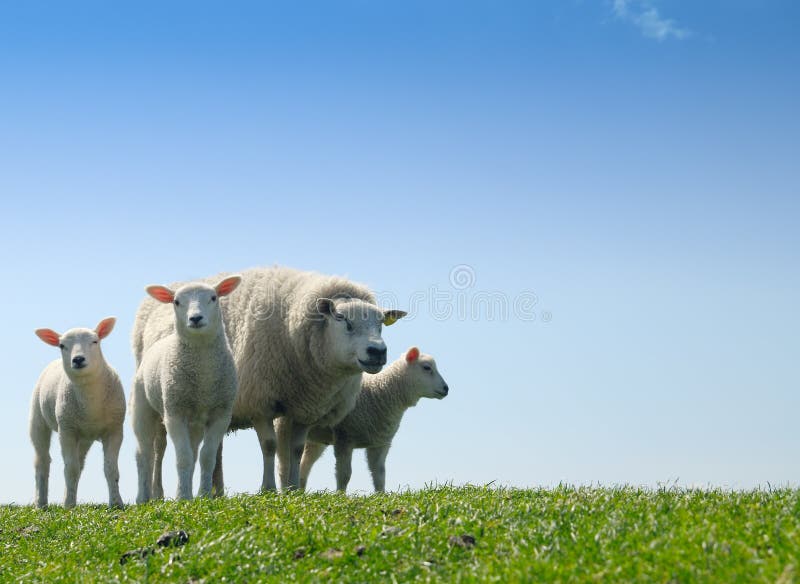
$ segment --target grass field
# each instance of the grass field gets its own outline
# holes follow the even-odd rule
[[[116,510],[84,505],[69,512],[55,506],[44,512],[21,506],[0,506],[0,579],[4,582],[229,582],[330,580],[339,582],[434,580],[449,581],[511,581],[794,582],[800,560],[800,491],[787,489],[743,492],[707,490],[561,487],[554,489],[520,490],[445,487],[398,494],[366,496],[344,496],[332,493],[246,496],[188,502],[162,502]],[[190,535],[183,547],[158,547],[155,542],[164,531],[183,529]],[[151,547],[153,554],[119,562],[125,551]]]

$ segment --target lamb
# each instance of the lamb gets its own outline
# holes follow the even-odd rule
[[[204,283],[191,283],[174,290],[163,286],[147,286],[146,292],[160,303],[172,305],[174,332],[155,342],[139,360],[131,398],[132,422],[138,443],[137,453],[138,485],[137,503],[164,496],[161,481],[161,462],[167,434],[175,447],[178,476],[177,498],[192,499],[192,478],[201,440],[200,463],[201,473],[199,495],[206,496],[211,493],[216,454],[230,422],[233,403],[237,392],[237,377],[232,353],[220,312],[220,299],[234,291],[242,279],[234,275],[223,279],[213,287]]]
[[[52,432],[58,432],[63,457],[66,488],[64,508],[73,508],[76,503],[78,482],[83,469],[86,456],[94,441],[101,441],[104,452],[104,471],[108,486],[110,507],[119,507],[123,505],[119,490],[118,456],[123,437],[123,423],[126,409],[123,388],[117,373],[104,359],[99,342],[110,334],[115,324],[115,318],[110,317],[101,321],[95,329],[73,328],[62,335],[50,329],[38,329],[34,333],[47,344],[60,348],[62,358],[49,363],[40,376],[33,391],[29,423],[29,432],[35,451],[36,507],[47,507],[50,460],[49,452]]]
[[[243,272],[240,292],[223,301],[225,325],[229,335],[239,379],[239,389],[233,408],[230,430],[254,428],[258,436],[263,460],[262,490],[276,489],[274,463],[277,451],[284,488],[299,488],[299,464],[308,428],[314,425],[334,425],[350,411],[360,390],[362,372],[377,373],[386,362],[386,346],[381,336],[381,326],[391,324],[407,313],[399,310],[385,310],[378,307],[371,292],[365,287],[342,278],[280,267],[251,269]],[[133,338],[134,353],[138,362],[146,348],[171,332],[173,325],[164,307],[146,298],[137,313]],[[220,451],[214,478],[214,491],[223,491]],[[278,416],[283,416],[282,435],[276,437],[272,420]]]
[[[311,468],[329,444],[333,444],[336,461],[336,481],[338,490],[345,491],[351,476],[351,461],[353,448],[366,448],[367,459],[376,492],[383,492],[385,488],[385,460],[406,409],[416,405],[421,397],[442,399],[449,393],[449,387],[440,374],[433,357],[420,353],[419,348],[413,347],[380,374],[363,376],[362,390],[352,411],[338,424],[332,428],[314,427],[309,432],[302,457],[300,472],[301,489],[305,489]]]

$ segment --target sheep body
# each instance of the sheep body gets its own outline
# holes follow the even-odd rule
[[[336,460],[336,472],[337,490],[345,491],[351,475],[352,450],[358,448],[365,448],[375,490],[381,493],[385,488],[385,460],[393,439],[397,432],[405,412],[423,397],[442,399],[450,391],[440,374],[432,357],[419,353],[419,349],[411,348],[404,357],[397,360],[376,375],[363,375],[362,390],[358,396],[353,410],[340,422],[333,427],[317,426],[310,429],[302,457],[300,472],[301,488],[305,488],[311,468],[329,445],[333,444]]]
[[[132,423],[138,440],[137,461],[139,484],[137,503],[164,496],[161,481],[161,465],[166,432],[175,446],[178,471],[178,497],[186,500],[192,498],[192,476],[201,440],[200,460],[201,474],[199,495],[210,495],[212,488],[212,477],[217,451],[230,422],[231,412],[237,389],[237,377],[232,353],[219,310],[219,298],[236,288],[240,279],[236,276],[222,280],[215,288],[205,284],[188,284],[176,290],[156,286],[148,288],[148,292],[163,303],[174,304],[172,319],[177,325],[172,333],[156,342],[145,352],[137,369],[131,399]]]
[[[308,427],[317,424],[332,425],[342,419],[352,407],[360,390],[362,371],[378,371],[384,365],[386,349],[380,334],[380,323],[389,324],[406,313],[399,311],[384,311],[376,306],[373,294],[365,287],[342,278],[280,267],[250,269],[242,272],[242,283],[237,294],[223,300],[224,320],[232,348],[239,380],[239,388],[233,408],[230,430],[254,428],[258,435],[263,461],[262,490],[275,489],[274,459],[277,452],[284,486],[299,486],[299,463]],[[168,309],[146,298],[138,311],[133,336],[134,352],[138,362],[144,350],[173,329]],[[282,434],[276,437],[272,420],[282,415]],[[220,452],[214,488],[222,489]]]
[[[102,321],[95,330],[84,328],[71,329],[62,335],[48,329],[39,329],[36,334],[50,345],[60,347],[63,357],[48,364],[38,379],[32,395],[29,423],[30,436],[35,450],[36,505],[40,508],[47,507],[50,461],[49,449],[53,431],[58,433],[63,458],[66,490],[63,506],[70,508],[76,504],[78,482],[88,450],[95,441],[102,442],[104,453],[104,472],[108,486],[110,506],[122,506],[119,485],[118,457],[123,435],[123,424],[126,408],[122,384],[115,370],[105,361],[98,343],[113,330],[115,320],[111,318]]]

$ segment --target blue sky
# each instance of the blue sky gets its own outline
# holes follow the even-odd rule
[[[57,355],[31,333],[37,327],[92,326],[109,314],[120,320],[103,349],[128,386],[134,370],[129,340],[133,317],[146,285],[275,263],[350,276],[403,306],[416,302],[413,317],[385,331],[392,357],[414,344],[435,356],[451,388],[450,397],[409,410],[388,459],[387,486],[394,488],[446,481],[530,486],[568,483],[713,485],[736,488],[799,483],[797,413],[800,409],[797,332],[800,328],[800,115],[800,8],[792,2],[587,0],[527,2],[100,3],[0,3],[0,252],[6,272],[5,405],[0,411],[0,440],[12,446],[0,502],[30,503],[33,496],[32,451],[26,429],[29,395],[41,368]],[[226,445],[226,478],[233,492],[253,491],[260,484],[260,458],[254,432],[238,432]],[[517,304],[535,297],[536,304],[505,316],[459,315],[456,308],[489,297]],[[106,498],[99,445],[91,452],[78,494],[83,501]],[[135,498],[134,437],[128,424],[120,462],[123,499]],[[333,488],[332,453],[326,454],[312,473],[311,488]],[[62,497],[61,458],[54,440],[50,499]],[[369,490],[367,467],[357,453],[352,488]],[[457,266],[468,266],[469,287],[455,288],[450,277]],[[434,294],[455,308],[446,318],[431,307]],[[175,487],[174,466],[164,472],[170,493]]]

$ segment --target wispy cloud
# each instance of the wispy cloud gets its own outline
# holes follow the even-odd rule
[[[679,27],[673,19],[666,18],[661,15],[652,0],[613,0],[613,9],[616,17],[634,24],[646,37],[661,41],[673,38],[680,40],[688,37],[692,33],[688,29]]]

